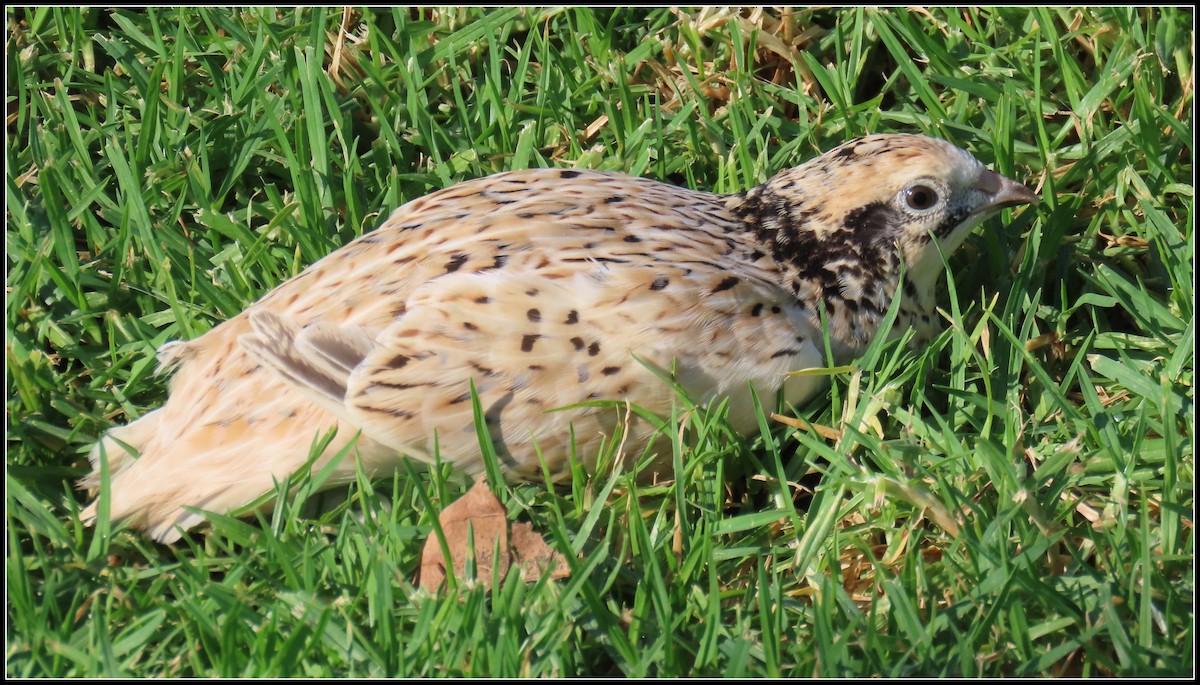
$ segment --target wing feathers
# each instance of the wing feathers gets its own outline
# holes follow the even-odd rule
[[[331,408],[340,407],[345,396],[347,374],[339,372],[338,366],[325,363],[314,363],[314,358],[305,356],[297,347],[297,337],[300,331],[299,327],[291,321],[266,310],[257,310],[250,313],[249,320],[254,332],[239,336],[239,342],[249,354],[274,370],[321,404]]]
[[[319,369],[328,376],[340,378],[343,395],[345,390],[345,380],[356,367],[378,346],[370,332],[363,328],[324,323],[316,323],[303,328],[296,337],[295,342],[296,352],[315,368]]]

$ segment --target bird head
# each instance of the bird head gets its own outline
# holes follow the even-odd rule
[[[853,346],[867,342],[901,285],[900,273],[904,272],[902,316],[919,329],[931,329],[935,284],[942,271],[940,253],[949,256],[976,225],[1005,207],[1038,202],[1037,196],[1026,187],[988,169],[968,153],[947,142],[918,135],[874,135],[850,141],[798,167],[784,171],[741,196],[743,218],[780,264],[799,301],[823,301],[835,337]]]

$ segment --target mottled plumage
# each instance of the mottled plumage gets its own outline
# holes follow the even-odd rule
[[[204,519],[183,506],[226,512],[248,503],[303,466],[317,435],[337,426],[327,457],[358,436],[356,455],[369,473],[390,473],[404,456],[431,462],[436,443],[442,458],[471,473],[482,472],[468,385],[473,381],[506,474],[513,479],[541,479],[538,451],[554,475],[565,475],[572,434],[585,464],[624,417],[620,409],[586,406],[549,411],[594,400],[628,400],[653,412],[669,415],[674,393],[650,368],[670,374],[697,402],[728,395],[732,426],[745,433],[757,429],[748,390],[798,403],[820,389],[818,381],[785,373],[825,364],[818,303],[823,301],[835,355],[848,359],[868,342],[899,287],[903,293],[900,327],[931,328],[935,282],[942,269],[931,235],[950,253],[979,221],[1005,206],[1037,201],[1029,190],[986,169],[970,155],[940,140],[889,134],[852,141],[742,194],[722,196],[614,173],[561,169],[508,172],[462,183],[400,206],[383,225],[322,259],[234,317],[193,341],[169,343],[158,352],[162,365],[176,368],[167,405],[107,434],[90,456],[96,470],[84,485],[97,486],[101,448],[111,468],[111,514],[167,543]],[[632,421],[624,454],[636,459],[653,434],[648,422]],[[354,479],[355,459],[343,460],[328,485]],[[658,472],[669,473],[668,451]]]

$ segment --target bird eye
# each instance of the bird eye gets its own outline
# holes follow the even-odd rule
[[[903,192],[904,200],[908,207],[914,210],[921,211],[925,211],[930,209],[937,205],[939,198],[937,191],[926,185],[917,184],[908,188]]]

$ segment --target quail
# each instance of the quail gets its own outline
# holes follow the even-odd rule
[[[976,224],[1005,207],[1038,202],[1033,191],[986,168],[970,154],[942,140],[903,134],[866,136],[846,143],[745,192],[723,196],[622,174],[578,169],[538,169],[500,173],[448,187],[398,207],[384,223],[310,266],[238,314],[192,341],[167,343],[157,352],[161,366],[174,369],[166,405],[107,433],[89,454],[93,470],[80,484],[97,490],[102,457],[110,471],[109,515],[167,544],[205,519],[196,509],[228,513],[263,495],[306,464],[316,436],[338,429],[314,469],[354,441],[352,456],[339,462],[325,486],[353,481],[357,464],[373,475],[388,475],[407,457],[428,462],[439,458],[472,475],[484,468],[473,418],[472,383],[505,477],[516,481],[564,478],[573,458],[592,468],[600,445],[620,432],[629,461],[654,448],[655,426],[619,407],[624,400],[659,416],[669,415],[678,384],[696,403],[728,397],[730,425],[745,434],[758,429],[750,393],[798,404],[822,389],[821,380],[786,372],[826,365],[826,339],[836,359],[849,360],[870,341],[894,298],[901,297],[897,329],[932,330],[941,256],[954,250]],[[648,471],[669,476],[670,449]],[[83,510],[84,521],[95,520],[97,501]]]

